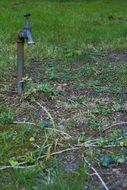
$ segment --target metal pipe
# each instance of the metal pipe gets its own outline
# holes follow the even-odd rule
[[[23,91],[23,81],[22,81],[24,69],[24,45],[25,39],[29,45],[35,44],[34,43],[34,42],[32,38],[31,28],[29,18],[30,14],[29,13],[25,13],[24,15],[26,19],[25,20],[25,25],[22,31],[20,32],[19,33],[17,37],[17,88],[16,86],[18,95],[21,95]]]
[[[24,68],[24,38],[20,37],[20,36],[18,33],[17,40],[17,91],[18,95],[21,95],[23,91],[23,82],[22,80]]]

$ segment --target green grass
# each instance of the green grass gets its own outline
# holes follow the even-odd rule
[[[1,189],[3,190],[8,189],[12,190],[16,189],[16,190],[20,189],[35,190],[48,190],[46,189],[53,190],[80,190],[84,187],[82,186],[87,186],[87,182],[89,179],[89,177],[87,177],[85,166],[82,165],[77,171],[68,173],[64,172],[63,174],[63,167],[59,162],[54,159],[52,162],[48,163],[47,162],[48,168],[47,170],[46,167],[47,166],[43,166],[44,173],[42,170],[42,168],[26,169],[22,170],[16,169],[11,171],[10,174],[11,174],[9,177],[7,173],[4,173],[5,175],[3,179],[3,174],[1,171],[0,174],[1,180],[0,178],[1,185]],[[4,186],[4,182],[2,182],[6,179],[8,184]]]
[[[16,2],[12,0],[13,1],[6,1],[0,1],[1,12],[0,13],[1,20],[0,21],[0,47],[1,51],[0,60],[0,66],[4,67],[15,66],[16,62],[16,54],[15,50],[17,33],[19,31],[23,28],[24,22],[23,13],[27,11],[31,12],[31,17],[32,29],[34,38],[36,45],[32,49],[27,47],[26,56],[28,58],[37,56],[42,57],[57,57],[64,56],[64,52],[69,49],[80,49],[84,50],[89,49],[107,50],[122,49],[126,48],[126,32],[127,28],[126,19],[126,1],[114,0],[111,1],[109,0],[84,1],[43,1],[36,1],[32,1],[28,0],[27,2],[21,1]]]

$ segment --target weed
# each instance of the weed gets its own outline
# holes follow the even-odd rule
[[[111,109],[110,105],[109,105],[106,103],[101,102],[97,102],[95,106],[93,107],[92,112],[94,114],[98,115],[107,116],[111,113]]]
[[[12,123],[14,119],[14,114],[12,110],[13,109],[8,108],[7,107],[5,111],[5,109],[1,109],[0,112],[0,123],[3,124]]]
[[[121,107],[122,106],[118,103],[116,103],[113,105],[113,109],[116,111],[120,111]]]
[[[12,176],[11,178],[13,179],[13,183],[16,188],[16,189],[20,189],[26,187],[24,188],[31,189],[34,184],[34,180],[36,177],[39,171],[37,167],[36,169],[26,169],[22,170],[16,169],[11,172],[11,176]]]
[[[58,189],[67,190],[74,190],[76,189],[81,190],[84,185],[84,177],[86,180],[86,184],[88,180],[88,179],[86,175],[87,168],[85,168],[82,164],[76,172],[65,173],[64,169],[62,167],[64,166],[60,166],[57,160],[57,166],[54,171],[53,169],[48,170],[47,178],[46,176],[45,179],[37,188],[41,189],[39,190],[45,189],[60,190]]]
[[[99,119],[93,119],[89,118],[91,119],[87,119],[87,124],[92,127],[94,128],[98,128],[103,126],[103,122]]]
[[[25,90],[24,97],[25,99],[30,98],[36,98],[38,95],[38,93],[44,93],[46,97],[51,98],[49,97],[56,96],[59,92],[49,85],[49,83],[47,82],[42,83],[38,84],[34,83],[30,81],[30,83],[28,80]]]
[[[101,146],[107,145],[111,144],[109,145],[122,145],[122,142],[124,146],[124,139],[126,139],[126,134],[127,136],[126,132],[125,134],[124,131],[120,129],[116,129],[118,130],[114,130],[111,134],[108,135],[110,136],[103,137],[99,137],[96,142]],[[117,142],[116,140],[117,138]]]
[[[46,69],[45,73],[47,76],[49,80],[56,80],[57,78],[57,73],[54,67],[46,67]]]
[[[86,106],[88,102],[88,98],[86,96],[82,95],[80,95],[79,97],[78,95],[77,101],[81,104],[85,106],[85,104]]]

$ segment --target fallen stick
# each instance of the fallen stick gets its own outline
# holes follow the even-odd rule
[[[120,122],[120,123],[115,123],[109,126],[107,126],[107,128],[104,129],[104,128],[102,132],[104,132],[110,129],[110,128],[117,126],[117,125],[124,125],[124,124],[127,124],[127,122]],[[106,127],[106,126],[105,127]]]
[[[90,168],[95,172],[94,174],[98,177],[105,189],[105,190],[109,190],[109,189],[106,185],[102,178],[99,174],[94,167],[91,166]]]
[[[14,167],[14,166],[9,165],[5,166],[0,166],[0,170],[4,170],[14,168],[20,168],[18,169],[22,168],[21,169],[25,168],[29,168],[37,166],[36,164],[32,165],[24,166],[28,163],[26,161],[18,163],[18,165]],[[58,155],[63,153],[66,152],[76,150],[78,150],[83,147],[71,147],[73,148],[69,148],[55,152],[51,153],[50,156]],[[33,162],[36,162],[44,158],[46,158],[47,154],[44,155],[39,157],[33,160]]]
[[[105,190],[109,190],[109,189],[106,185],[106,184],[100,175],[94,167],[92,166],[91,165],[84,157],[84,160],[88,165],[91,169],[93,171],[94,171],[93,175],[96,175],[102,184],[105,189]]]
[[[49,128],[51,127],[47,128],[46,127],[43,129],[47,130],[51,130],[62,134],[66,136],[68,136],[68,138],[72,138],[72,136],[65,132],[55,128]],[[20,121],[14,121],[13,124],[22,124],[31,125],[39,127],[38,124],[30,122]]]

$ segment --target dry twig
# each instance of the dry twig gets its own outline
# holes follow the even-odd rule
[[[25,161],[23,162],[18,163],[18,165],[14,167],[14,166],[9,165],[5,166],[1,166],[0,169],[0,170],[4,170],[14,168],[20,168],[18,169],[23,168],[21,169],[25,168],[29,168],[37,166],[37,164],[24,166],[28,163]],[[82,147],[71,147],[73,148],[69,148],[55,152],[51,153],[50,156],[58,155],[63,153],[66,152],[76,150],[78,150]],[[46,158],[47,155],[45,153],[45,155],[38,157],[37,158],[32,161],[35,162],[36,162],[45,158]]]
[[[72,138],[72,136],[65,132],[55,128],[43,128],[46,130],[51,130],[55,132],[57,132],[63,135],[69,137],[67,138]],[[19,121],[21,122],[17,121],[14,121],[13,124],[22,124],[31,125],[39,127],[38,124],[31,122]]]
[[[103,132],[104,132],[112,128],[113,127],[120,125],[122,125],[127,124],[127,122],[122,122],[118,123],[115,123],[110,126],[104,126],[108,128],[103,129],[102,133]]]
[[[100,175],[94,167],[92,166],[91,165],[84,157],[84,160],[88,165],[91,169],[93,171],[94,171],[93,175],[96,175],[102,184],[105,189],[105,190],[109,190],[109,189],[104,181]]]

